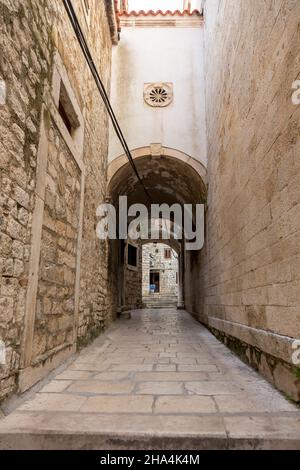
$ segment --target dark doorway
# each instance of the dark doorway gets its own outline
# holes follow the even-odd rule
[[[151,272],[150,275],[150,292],[153,293],[159,293],[160,291],[160,273],[158,272]]]
[[[138,257],[137,255],[138,251],[136,247],[129,244],[128,247],[128,265],[129,265],[133,267],[137,267],[138,263]]]

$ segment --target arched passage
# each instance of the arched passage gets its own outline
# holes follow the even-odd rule
[[[108,199],[118,211],[120,196],[127,196],[127,203],[129,207],[135,204],[142,204],[148,208],[150,214],[151,204],[167,204],[170,208],[175,204],[179,204],[181,208],[186,204],[204,204],[206,200],[206,170],[201,162],[176,150],[156,147],[156,154],[153,147],[146,147],[132,152],[135,164],[143,183],[151,197],[151,202],[125,156],[120,156],[110,164],[108,171],[109,175],[108,192],[107,190]],[[116,296],[118,302],[117,309],[119,313],[134,308],[139,308],[143,305],[142,294],[142,244],[151,242],[156,243],[162,241],[158,238],[151,238],[150,234],[148,240],[138,240],[133,242],[129,239],[110,241],[110,253],[111,267],[110,271],[111,281],[110,286],[117,289]],[[186,257],[191,255],[185,253],[184,240],[172,240],[162,240],[172,246],[178,254],[179,269],[178,274],[179,280],[178,307],[184,308],[185,272]],[[167,216],[163,217],[172,224],[172,218]],[[129,258],[133,252],[134,264]]]
[[[206,199],[206,195],[207,173],[205,165],[200,161],[180,151],[171,148],[163,147],[159,145],[154,146],[144,147],[136,149],[131,152],[135,164],[144,178],[149,180],[152,176],[150,183],[151,196],[154,198],[154,192],[163,188],[159,184],[162,179],[167,179],[169,171],[171,176],[177,172],[177,176],[173,180],[179,182],[185,174],[184,190],[187,183],[187,178],[191,176],[191,183],[194,183],[195,193],[201,196],[202,201]],[[120,177],[130,178],[130,182],[132,182],[131,178],[136,179],[128,162],[126,155],[121,155],[111,161],[108,167],[108,193],[111,197],[115,192],[116,186],[120,186]],[[180,196],[175,195],[178,200]],[[160,178],[157,177],[160,171]],[[167,186],[163,185],[165,190]]]

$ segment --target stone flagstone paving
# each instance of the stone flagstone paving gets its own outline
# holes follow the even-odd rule
[[[0,420],[0,448],[76,449],[127,449],[137,448],[176,449],[273,448],[300,449],[300,409],[288,401],[259,375],[245,365],[211,335],[208,331],[185,312],[170,309],[134,311],[131,320],[118,320],[91,346],[83,351],[50,381],[42,386],[39,391],[26,400],[4,419]]]

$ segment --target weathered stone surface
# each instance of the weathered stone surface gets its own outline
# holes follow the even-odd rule
[[[77,382],[73,384],[69,387],[70,392],[73,392],[85,394],[126,394],[130,393],[133,389],[133,385],[129,382],[111,382],[99,381],[95,380],[93,381],[87,381]]]
[[[113,300],[109,295],[107,283],[107,248],[97,240],[95,230],[96,206],[105,200],[108,135],[108,119],[101,99],[89,72],[61,1],[35,1],[13,2],[2,0],[0,8],[1,38],[0,81],[0,131],[1,135],[0,218],[1,232],[0,255],[0,282],[1,296],[0,337],[15,353],[15,361],[6,368],[6,377],[1,383],[1,398],[15,390],[21,357],[24,352],[21,347],[26,320],[26,295],[30,286],[29,260],[38,248],[33,243],[35,226],[32,225],[37,198],[35,192],[40,196],[46,184],[45,203],[42,225],[42,239],[32,349],[25,354],[36,367],[70,344],[84,343],[103,329],[113,316],[112,309]],[[54,121],[49,92],[53,87],[54,51],[59,52],[80,109],[84,111],[84,151],[82,157],[85,169],[85,208],[83,224],[83,241],[80,254],[78,250],[79,219],[82,187],[81,172],[61,132]],[[111,33],[105,4],[92,5],[90,27],[86,22],[82,2],[76,2],[76,11],[91,48],[97,67],[107,89],[110,83]],[[44,106],[47,138],[49,146],[46,165],[46,182],[40,181],[40,154],[38,150],[43,143],[40,134],[42,106]],[[79,298],[79,315],[75,320],[75,277],[78,270],[77,257],[82,258]],[[6,310],[4,326],[2,319],[2,306]]]
[[[41,393],[58,393],[62,392],[67,389],[69,385],[71,385],[72,382],[71,381],[61,380],[54,380],[44,387],[42,388]]]
[[[82,412],[105,413],[151,413],[154,401],[153,397],[140,396],[121,396],[116,397],[110,396],[94,397],[88,398],[87,402],[83,406],[81,409]]]
[[[44,410],[59,411],[78,411],[82,405],[86,401],[86,397],[68,394],[68,395],[52,393],[42,393],[33,399],[20,406],[20,410],[25,411],[40,411]]]
[[[140,383],[138,386],[138,391],[140,394],[155,395],[180,395],[184,393],[183,384],[179,382],[166,382],[160,381],[162,382],[152,382]]]
[[[160,397],[156,400],[155,405],[155,412],[164,414],[177,413],[179,409],[181,413],[186,414],[210,413],[214,413],[216,410],[216,406],[211,398],[206,396],[200,397],[181,397],[168,396],[164,397]]]
[[[300,224],[299,197],[300,107],[292,103],[292,85],[299,75],[299,27],[300,3],[293,0],[266,3],[256,0],[249,2],[241,0],[206,0],[205,5],[204,40],[209,191],[207,205],[207,236],[205,248],[201,253],[187,256],[186,271],[186,306],[198,319],[211,327],[218,336],[246,361],[257,368],[277,386],[295,399],[299,401],[299,383],[295,385],[291,367],[288,375],[288,364],[282,368],[275,364],[281,359],[286,340],[300,337],[300,308],[299,269],[295,271],[295,265],[299,266],[299,228]],[[283,360],[291,365],[291,352]],[[243,325],[253,328],[247,332],[243,329]]]
[[[130,322],[121,319],[117,327],[109,328],[103,338],[99,338],[71,364],[38,392],[0,422],[0,448],[71,449],[80,447],[85,449],[116,448],[120,449],[143,448],[174,449],[298,449],[300,441],[300,413],[297,407],[288,401],[260,376],[234,356],[208,331],[183,311],[170,310],[166,316],[164,310],[134,311]],[[173,344],[175,354],[179,354],[183,348],[192,349],[197,356],[211,354],[218,367],[223,380],[216,380],[216,372],[211,379],[208,374],[196,372],[159,372],[157,368],[151,372],[140,372],[138,365],[129,373],[119,373],[113,377],[112,365],[108,366],[108,372],[95,372],[106,358],[109,351],[113,354],[129,351],[134,355],[138,355],[142,349],[149,352],[159,344],[165,351]],[[76,363],[84,366],[86,357],[93,358],[95,369],[87,374],[73,369]],[[168,329],[168,342],[163,338],[157,341],[157,328]],[[126,365],[127,357],[125,353],[122,363]],[[141,326],[146,324],[147,328],[141,333]],[[179,321],[182,329],[176,328]],[[141,334],[141,343],[137,341]]]

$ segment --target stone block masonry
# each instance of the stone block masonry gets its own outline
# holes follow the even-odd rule
[[[49,133],[49,141],[48,164],[46,179],[45,205],[42,226],[42,234],[38,286],[36,312],[32,355],[34,360],[48,352],[66,345],[72,345],[74,333],[74,310],[77,245],[80,219],[80,199],[81,183],[80,172],[73,159],[67,150],[57,130],[52,127]]]
[[[6,365],[0,367],[0,401],[15,391],[28,388],[60,363],[75,350],[77,344],[84,344],[105,328],[114,315],[113,301],[107,288],[107,247],[97,239],[95,231],[96,207],[105,200],[108,141],[108,117],[72,31],[62,2],[58,0],[27,0],[15,2],[0,0],[1,45],[0,66],[0,166],[1,170],[0,207],[0,338],[6,345]],[[91,1],[88,22],[82,0],[76,0],[74,5],[104,84],[109,90],[112,38],[111,21],[105,2]],[[76,112],[70,121],[80,124],[83,142],[77,139],[77,129],[68,129],[59,112],[59,103],[54,99],[56,93],[59,100],[60,83],[54,80],[57,74],[55,58],[58,54],[62,64],[60,73],[69,86],[67,91],[74,106],[65,109]]]
[[[205,4],[205,41],[206,107],[207,117],[209,193],[208,199],[206,247],[203,253],[188,260],[186,290],[187,308],[192,312],[247,361],[256,367],[279,388],[296,401],[300,401],[299,369],[292,364],[292,341],[300,338],[300,240],[299,236],[300,222],[300,108],[292,103],[292,84],[299,77],[300,45],[299,37],[300,3],[294,0],[267,2],[259,0],[207,0]]]
[[[128,261],[128,244],[125,253],[124,281],[124,304],[122,310],[126,312],[132,309],[142,308],[142,246],[139,244],[133,243],[137,250],[137,262],[135,267],[130,265]]]

